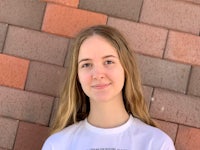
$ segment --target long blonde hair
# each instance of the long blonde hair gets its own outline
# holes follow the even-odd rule
[[[112,46],[114,46],[118,53],[121,64],[124,69],[125,73],[125,81],[123,89],[123,98],[125,107],[128,113],[132,114],[133,116],[138,118],[147,124],[152,126],[156,126],[152,119],[151,119],[143,96],[142,87],[141,81],[137,66],[134,52],[130,50],[127,42],[119,31],[111,27],[104,25],[94,26],[86,29],[77,35],[73,44],[71,51],[71,56],[68,61],[70,62],[66,79],[62,92],[60,99],[56,117],[54,123],[52,127],[52,133],[57,132],[70,125],[84,119],[88,116],[90,110],[90,106],[89,99],[85,94],[82,89],[78,80],[78,58],[80,47],[84,40],[93,35],[97,35],[101,36],[107,40]]]

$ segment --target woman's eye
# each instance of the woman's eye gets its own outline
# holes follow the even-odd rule
[[[87,68],[92,66],[92,64],[88,63],[84,64],[80,67],[83,68]]]
[[[108,64],[113,64],[115,62],[108,60],[104,63],[107,65]]]

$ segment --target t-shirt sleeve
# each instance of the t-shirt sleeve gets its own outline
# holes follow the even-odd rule
[[[51,144],[48,140],[46,140],[42,148],[42,150],[53,150],[53,148]]]
[[[165,143],[163,148],[161,149],[164,150],[175,150],[175,147],[173,141],[170,139],[168,139]]]
[[[173,144],[169,146],[168,150],[175,150],[175,148],[174,144]]]
[[[169,144],[168,147],[167,145],[165,149],[162,150],[175,150],[175,148],[174,144]]]

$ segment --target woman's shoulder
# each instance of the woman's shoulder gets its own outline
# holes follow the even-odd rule
[[[58,132],[50,136],[49,138],[55,139],[64,138],[71,137],[72,134],[73,136],[74,132],[78,131],[78,128],[79,130],[82,126],[84,121],[79,121],[81,122],[78,122],[69,126]]]
[[[165,132],[160,129],[156,127],[151,126],[147,124],[146,124],[139,119],[135,118],[132,119],[134,119],[133,123],[134,121],[134,129],[135,127],[134,131],[137,132],[139,137],[143,137],[143,140],[149,142],[147,141],[151,141],[154,146],[165,147],[171,147],[169,146],[173,147],[171,149],[175,148],[174,147],[174,144],[172,140]]]
[[[76,132],[80,131],[83,125],[83,122],[85,121],[81,121],[79,122],[78,122],[69,126],[58,132],[53,134],[49,137],[48,137],[43,146],[43,149],[41,150],[46,150],[46,147],[54,147],[59,148],[60,148],[60,150],[63,145],[67,145],[66,141],[70,142],[72,138],[75,133]],[[50,150],[50,148],[47,149]]]
[[[168,136],[167,134],[160,129],[156,127],[154,127],[145,123],[139,119],[134,117],[133,118],[134,122],[133,120],[134,126],[138,131],[146,132],[144,133],[151,134],[159,136],[165,136],[163,137]]]

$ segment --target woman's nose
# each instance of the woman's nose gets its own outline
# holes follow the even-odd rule
[[[105,77],[104,68],[103,67],[98,65],[99,66],[94,66],[92,72],[92,78],[95,79],[101,79]]]

